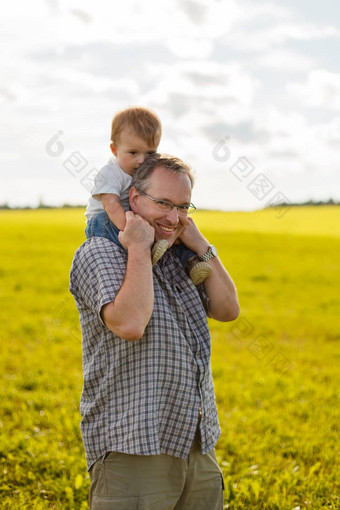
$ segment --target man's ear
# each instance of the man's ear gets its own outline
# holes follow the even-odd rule
[[[115,156],[117,156],[117,149],[114,143],[111,143],[110,146],[110,148],[112,152],[114,155]]]
[[[139,199],[140,195],[137,189],[134,186],[130,188],[129,193],[129,201],[131,209],[135,214],[137,211],[137,203]]]

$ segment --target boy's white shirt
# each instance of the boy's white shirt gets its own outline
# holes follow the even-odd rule
[[[125,212],[129,210],[129,191],[132,179],[132,177],[121,169],[115,157],[112,157],[104,167],[100,169],[95,178],[94,184],[85,214],[87,222],[96,214],[104,210],[103,206],[100,200],[100,194],[107,193],[111,193],[119,196],[121,204]]]

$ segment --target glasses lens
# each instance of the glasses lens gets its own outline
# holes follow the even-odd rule
[[[170,211],[172,208],[172,204],[169,203],[165,201],[159,200],[161,201],[156,201],[155,203],[160,210],[165,211]]]

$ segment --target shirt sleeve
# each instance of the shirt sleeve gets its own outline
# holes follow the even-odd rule
[[[120,197],[125,190],[130,186],[131,181],[131,177],[120,169],[117,165],[109,164],[101,169],[97,174],[94,180],[94,185],[92,191],[92,197],[100,201],[100,194],[105,193],[111,193],[116,195]]]
[[[94,237],[84,243],[76,253],[73,262],[70,275],[70,290],[76,301],[79,312],[85,308],[90,309],[104,326],[101,316],[101,308],[109,302],[113,302],[124,280],[126,269],[126,252],[106,238]]]

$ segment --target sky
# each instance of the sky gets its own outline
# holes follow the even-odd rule
[[[41,202],[52,205],[86,204],[95,174],[110,158],[110,126],[113,115],[118,111],[132,105],[146,106],[154,110],[162,120],[163,134],[159,150],[180,157],[192,166],[196,177],[192,200],[198,208],[229,210],[256,210],[275,203],[314,200],[340,199],[340,2],[336,0],[171,0],[125,1],[53,0],[22,2],[14,1],[7,3],[0,20],[1,61],[0,106],[0,202],[15,206],[36,206]]]

